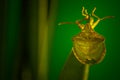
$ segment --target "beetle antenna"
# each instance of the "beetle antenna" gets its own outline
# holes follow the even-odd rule
[[[57,25],[69,24],[76,24],[73,22],[61,22]]]
[[[110,18],[114,18],[116,16],[107,16],[100,19],[103,20]]]

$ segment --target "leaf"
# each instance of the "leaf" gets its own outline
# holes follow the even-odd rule
[[[64,66],[62,71],[60,75],[60,80],[87,80],[89,68],[89,65],[83,64],[80,63],[76,58],[73,53],[73,52],[72,50],[71,54],[70,54],[68,59]]]

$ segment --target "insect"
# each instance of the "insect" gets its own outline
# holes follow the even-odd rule
[[[91,14],[88,14],[87,9],[86,10],[83,6],[82,10],[82,14],[84,17],[84,18],[80,20],[76,20],[76,22],[65,22],[59,23],[59,25],[66,24],[77,24],[78,26],[81,30],[81,31],[78,35],[74,36],[72,40],[73,40],[73,45],[72,50],[74,54],[74,55],[77,59],[77,60],[83,64],[94,64],[98,63],[102,61],[105,55],[106,51],[105,45],[105,41],[104,37],[95,31],[94,29],[98,23],[102,20],[109,18],[113,18],[113,16],[108,16],[101,18],[96,15],[95,14],[96,7],[92,10]],[[80,23],[82,22],[84,21],[88,22],[85,24]],[[97,18],[96,22],[95,20],[94,22],[94,18]]]

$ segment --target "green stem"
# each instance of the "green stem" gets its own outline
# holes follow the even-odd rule
[[[88,80],[89,72],[90,65],[88,64],[86,64],[85,67],[84,71],[83,80]]]

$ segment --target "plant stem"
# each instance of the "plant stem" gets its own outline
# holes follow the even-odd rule
[[[90,65],[88,64],[86,64],[85,67],[84,71],[83,80],[88,80],[89,72]]]

